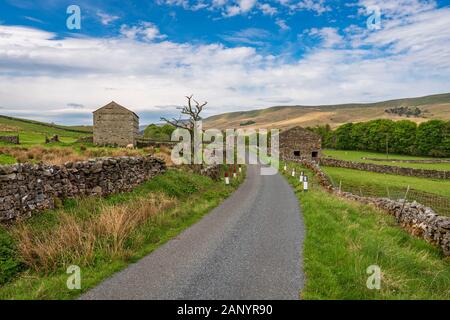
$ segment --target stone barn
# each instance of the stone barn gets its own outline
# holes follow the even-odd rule
[[[309,130],[305,129],[301,127],[295,127],[281,132],[280,131],[279,140],[280,158],[284,160],[298,160],[302,159],[318,161],[321,156],[321,136]]]
[[[105,106],[93,112],[94,124],[93,134],[94,133],[93,139],[94,144],[102,146],[116,146],[125,147],[131,144],[136,147],[136,142],[139,132],[139,117],[133,112],[113,101]]]

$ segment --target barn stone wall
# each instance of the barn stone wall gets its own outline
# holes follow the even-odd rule
[[[149,156],[144,157],[132,157],[100,158],[83,162],[67,163],[61,166],[40,164],[36,165],[28,164],[20,164],[4,166],[0,166],[0,221],[6,221],[29,216],[36,212],[54,208],[56,199],[62,199],[90,195],[107,195],[119,192],[129,191],[143,182],[165,171],[166,165],[162,160]]]
[[[358,170],[375,172],[379,173],[399,175],[425,178],[438,179],[450,179],[450,171],[411,168],[396,166],[383,165],[368,163],[364,163],[348,161],[329,158],[320,158],[320,164],[325,166],[338,167]]]
[[[124,147],[130,144],[135,146],[139,131],[139,118],[132,112],[124,108],[114,104],[110,104],[94,112],[94,135],[93,140],[96,145],[107,146],[119,146]]]

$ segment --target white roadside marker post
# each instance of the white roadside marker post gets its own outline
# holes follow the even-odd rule
[[[239,173],[242,173],[242,168],[240,164],[239,167]]]
[[[301,171],[299,179],[299,182],[303,183],[304,181],[304,173],[305,172]]]
[[[292,169],[292,177],[295,177],[296,171],[295,173],[295,169]]]
[[[225,184],[228,185],[230,184],[230,180],[229,179],[227,171],[225,174]]]
[[[287,171],[287,165],[285,163],[284,167],[284,171]]]
[[[307,192],[308,190],[308,177],[306,176],[304,176],[303,189],[304,192]]]

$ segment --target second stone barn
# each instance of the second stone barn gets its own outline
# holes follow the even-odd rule
[[[321,139],[320,135],[299,126],[279,132],[279,142],[280,158],[283,160],[299,160],[303,159],[308,160],[312,160],[318,162],[321,156]]]

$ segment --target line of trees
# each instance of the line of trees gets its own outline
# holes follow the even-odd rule
[[[450,121],[434,120],[424,122],[419,125],[409,120],[394,121],[386,119],[379,119],[366,122],[356,123],[349,123],[342,125],[334,130],[328,125],[315,127],[311,129],[322,136],[322,143],[325,148],[330,148],[346,150],[358,150],[395,153],[411,155],[415,155],[439,157],[450,157]]]

